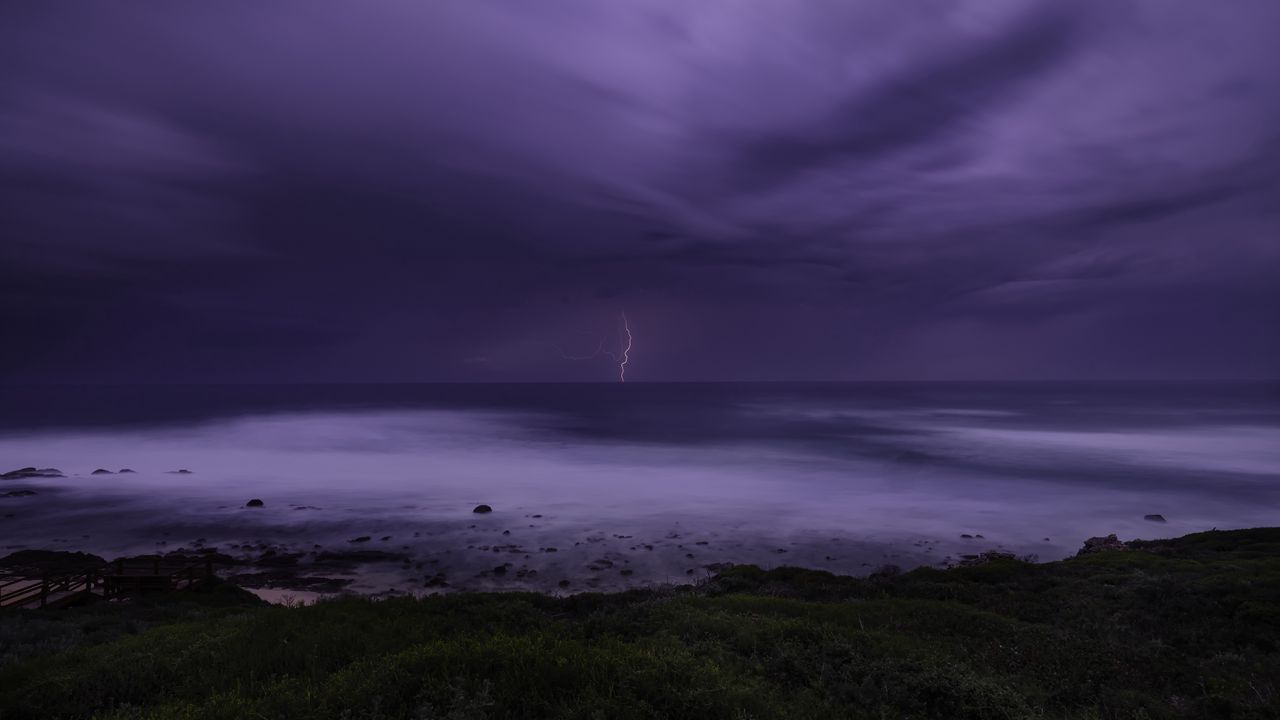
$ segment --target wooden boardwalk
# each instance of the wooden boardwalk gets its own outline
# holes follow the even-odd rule
[[[29,608],[60,607],[83,602],[145,593],[195,589],[214,578],[212,562],[208,560],[182,560],[158,558],[147,559],[120,560],[101,566],[67,572],[0,571],[0,607]]]

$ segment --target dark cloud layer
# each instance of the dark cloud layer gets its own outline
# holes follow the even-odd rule
[[[488,0],[465,3],[240,2],[139,4],[23,3],[0,9],[0,327],[6,332],[0,372],[9,381],[611,380],[617,370],[599,348],[614,349],[624,311],[636,335],[629,380],[1275,377],[1280,361],[1280,113],[1278,4],[1244,0],[1229,7],[1157,1],[694,3],[519,2]]]

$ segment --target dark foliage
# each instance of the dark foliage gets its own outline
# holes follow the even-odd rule
[[[555,598],[528,594],[481,594],[378,601],[342,599],[305,607],[261,607],[227,588],[201,600],[0,615],[0,718],[752,718],[1275,718],[1280,710],[1280,528],[1198,534],[1041,565],[1006,559],[945,571],[929,569],[857,579],[800,569],[729,568],[701,586]]]

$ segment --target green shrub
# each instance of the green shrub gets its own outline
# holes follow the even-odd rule
[[[1204,533],[1041,565],[1008,560],[945,571],[928,569],[861,580],[804,569],[736,567],[697,587],[553,598],[529,594],[480,594],[380,601],[342,599],[301,607],[264,607],[228,591],[208,597],[189,596],[141,605],[0,614],[0,718],[349,718],[727,718],[1275,718],[1280,710],[1280,529]]]

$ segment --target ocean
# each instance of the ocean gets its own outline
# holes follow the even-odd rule
[[[0,549],[74,549],[112,556],[213,548],[244,563],[235,572],[269,592],[308,587],[289,578],[323,575],[354,591],[367,593],[497,589],[567,592],[697,580],[725,562],[803,566],[862,575],[884,566],[946,565],[990,548],[1048,561],[1073,554],[1089,536],[1116,533],[1123,539],[1169,537],[1198,531],[1280,524],[1280,384],[1178,383],[717,383],[0,387],[0,472],[26,466],[59,468],[66,477],[0,481]],[[358,549],[374,560],[325,565],[314,558]],[[483,502],[493,513],[472,513]]]

